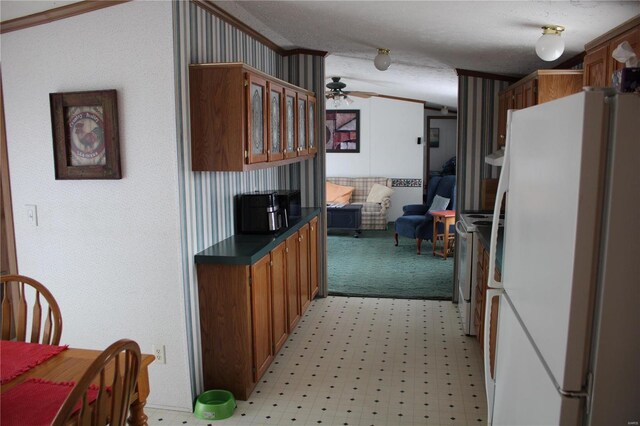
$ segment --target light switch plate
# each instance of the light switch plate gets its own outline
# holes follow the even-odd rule
[[[37,206],[35,205],[26,205],[27,220],[32,226],[36,227],[38,226],[37,211]]]

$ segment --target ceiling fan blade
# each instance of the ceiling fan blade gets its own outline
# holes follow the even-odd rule
[[[350,94],[348,95],[352,96],[364,98],[369,98],[372,96],[378,96],[378,94],[373,92],[372,92],[352,91],[348,93]]]

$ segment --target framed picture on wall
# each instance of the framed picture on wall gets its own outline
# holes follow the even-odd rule
[[[439,139],[439,128],[430,128],[429,131],[429,147],[431,148],[435,148],[439,147],[440,140]]]
[[[119,134],[116,90],[105,90],[101,91],[50,93],[50,99],[55,167],[55,179],[121,179],[119,144]]]
[[[325,146],[328,153],[360,153],[360,129],[359,110],[326,110],[326,137]]]

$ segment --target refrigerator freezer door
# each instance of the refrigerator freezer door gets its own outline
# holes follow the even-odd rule
[[[580,400],[561,396],[551,379],[526,335],[513,310],[505,297],[500,297],[496,367],[496,379],[493,410],[493,425],[515,426],[520,425],[577,425],[581,411]]]
[[[605,117],[604,92],[584,92],[514,112],[510,120],[509,173],[509,188],[506,206],[502,284],[543,360],[547,364],[555,382],[565,391],[580,391],[586,385],[588,350],[591,331],[591,305],[595,288],[595,266],[597,259],[598,213],[601,203],[601,189],[604,178],[603,164]]]

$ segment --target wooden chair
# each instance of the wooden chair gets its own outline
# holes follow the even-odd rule
[[[54,297],[44,285],[34,279],[20,275],[4,275],[0,277],[2,293],[1,315],[1,340],[12,340],[15,332],[15,341],[59,345],[62,329],[62,318],[60,309]],[[29,340],[27,334],[27,328],[31,328]],[[29,309],[32,314],[29,318]]]
[[[57,413],[51,426],[59,426],[71,424],[84,426],[93,425],[100,426],[108,424],[121,426],[126,424],[131,398],[135,390],[141,359],[140,349],[136,342],[128,339],[122,339],[109,346],[90,366],[83,376],[76,384]],[[87,396],[91,385],[96,385],[98,394],[94,402],[90,402]],[[74,409],[80,404],[78,415],[73,415]]]

